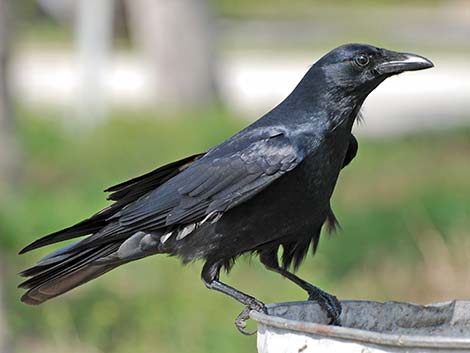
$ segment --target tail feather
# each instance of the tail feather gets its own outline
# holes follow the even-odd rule
[[[62,241],[67,240],[94,233],[98,231],[102,228],[107,225],[106,217],[113,214],[117,208],[114,206],[118,203],[112,205],[91,217],[72,226],[50,234],[38,239],[27,246],[20,250],[19,254],[23,254],[32,250],[48,245]]]
[[[86,251],[70,254],[65,257],[61,254],[57,255],[57,261],[52,261],[54,257],[46,260],[46,264],[39,263],[35,266],[22,272],[22,276],[33,276],[18,286],[21,288],[29,289],[22,297],[21,301],[27,304],[36,305],[66,292],[80,285],[100,276],[123,263],[97,263],[96,261],[117,251],[121,243],[111,243]]]
[[[33,266],[19,273],[20,276],[25,277],[30,277],[38,274],[46,270],[50,270],[54,264],[57,264],[64,260],[70,261],[72,257],[69,251],[76,247],[80,241],[72,243],[61,248],[49,254],[41,259]],[[76,254],[77,257],[80,254]]]
[[[51,244],[88,235],[87,237],[53,252],[41,260],[34,266],[20,273],[24,277],[31,277],[18,286],[28,290],[21,299],[24,303],[36,305],[66,292],[105,273],[122,264],[156,253],[157,248],[152,251],[148,250],[156,243],[154,239],[141,232],[136,233],[129,229],[122,229],[119,222],[113,221],[113,217],[125,206],[137,200],[145,194],[158,187],[179,173],[204,154],[197,154],[161,167],[149,173],[107,189],[111,193],[108,198],[115,202],[89,218],[69,227],[45,236],[33,242],[21,250],[20,254]],[[147,249],[143,251],[140,245]]]
[[[186,168],[192,163],[203,156],[204,153],[193,155],[163,166],[141,176],[132,179],[109,188],[104,191],[112,192],[108,197],[109,200],[115,201],[114,203],[95,214],[89,218],[69,227],[47,235],[33,242],[18,252],[22,254],[41,247],[62,241],[96,233],[110,224],[109,219],[127,205],[135,201],[140,197],[163,184]]]
[[[50,261],[45,265],[38,264],[20,273],[23,277],[32,277],[21,284],[18,287],[27,289],[31,288],[36,283],[46,278],[51,279],[59,275],[66,270],[71,270],[77,267],[84,262],[90,262],[94,257],[98,256],[101,252],[94,254],[92,249],[85,252],[72,254],[64,258],[61,256],[55,262]]]

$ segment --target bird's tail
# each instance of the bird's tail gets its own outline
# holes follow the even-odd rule
[[[120,242],[104,244],[77,252],[69,252],[68,250],[73,247],[75,243],[60,249],[52,253],[41,260],[34,266],[20,273],[21,276],[30,278],[19,285],[19,287],[29,290],[22,296],[21,301],[27,304],[33,305],[37,305],[66,292],[89,281],[102,275],[127,261],[99,261],[105,258],[116,252],[121,244]]]

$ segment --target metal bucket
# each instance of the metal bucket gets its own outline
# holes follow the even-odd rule
[[[470,301],[456,301],[426,305],[420,305],[396,302],[342,301],[343,311],[341,317],[342,326],[328,326],[326,315],[315,302],[291,302],[267,305],[268,315],[252,311],[249,316],[258,323],[257,345],[259,353],[364,353],[397,352],[419,353],[430,352],[470,352]]]

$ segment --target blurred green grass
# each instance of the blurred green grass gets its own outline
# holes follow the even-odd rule
[[[327,2],[318,0],[298,0],[294,2],[287,0],[210,0],[208,4],[218,31],[216,47],[222,52],[235,51],[248,51],[278,54],[282,52],[295,53],[304,53],[313,50],[322,52],[348,42],[356,42],[371,43],[383,47],[400,48],[420,52],[457,55],[468,54],[469,48],[464,41],[454,39],[459,30],[464,31],[463,27],[459,29],[457,16],[455,28],[446,23],[442,14],[452,10],[459,4],[443,0],[411,0],[403,2],[362,0],[358,1],[335,0]],[[66,51],[74,48],[73,22],[70,18],[62,21],[46,16],[33,0],[24,0],[16,5],[15,37],[14,46],[18,49],[41,51]],[[115,23],[115,35],[113,46],[121,51],[132,50],[135,46],[126,21],[118,17]],[[252,31],[257,32],[257,28],[264,28],[263,24],[269,26],[253,35],[243,30],[244,26],[259,23]],[[421,27],[428,28],[427,35],[416,35],[415,31]],[[275,24],[292,28],[286,32],[275,29]],[[396,31],[400,27],[408,28],[411,22],[410,31]],[[441,31],[446,35],[438,35]],[[438,27],[432,27],[437,23]]]
[[[92,130],[62,121],[60,116],[51,112],[32,112],[20,109],[18,113],[18,134],[23,156],[23,173],[14,190],[0,198],[0,250],[6,266],[6,302],[15,351],[59,352],[73,348],[78,352],[228,352],[255,351],[255,338],[238,335],[232,323],[242,307],[225,296],[207,290],[199,279],[200,263],[184,267],[177,260],[161,256],[127,265],[69,294],[38,307],[29,307],[19,303],[20,290],[14,288],[20,282],[16,273],[46,253],[49,249],[19,257],[17,251],[36,237],[69,225],[91,214],[107,204],[101,189],[152,169],[161,164],[209,148],[243,127],[244,122],[220,108],[187,112],[187,119],[148,112],[117,113]],[[323,237],[316,257],[310,256],[299,272],[301,276],[344,298],[421,300],[448,299],[440,296],[470,295],[470,288],[458,282],[470,282],[470,271],[464,269],[467,250],[460,248],[470,229],[470,162],[470,128],[457,129],[382,140],[360,140],[359,155],[342,173],[332,203],[343,230],[331,237]],[[277,275],[266,271],[255,259],[242,259],[226,281],[268,302],[305,299],[304,293]],[[432,261],[442,267],[442,263],[433,258],[429,260],[423,252],[428,241],[437,242],[443,245],[431,254],[456,253],[462,266],[448,266],[455,275],[454,292],[433,291],[426,271],[433,274]],[[431,283],[437,287],[449,278],[448,271],[445,276],[434,276]]]
[[[335,0],[327,2],[319,0],[298,0],[294,2],[287,0],[211,0],[210,2],[215,12],[223,16],[237,18],[269,18],[273,19],[300,18],[308,18],[321,19],[325,13],[332,9],[342,8],[348,12],[360,13],[364,14],[373,10],[387,10],[396,6],[396,2],[385,0],[363,0],[357,1],[339,0]],[[443,0],[409,0],[399,4],[404,8],[408,7],[425,6],[432,7],[444,4]]]

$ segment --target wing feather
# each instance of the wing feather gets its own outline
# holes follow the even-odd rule
[[[303,160],[303,155],[295,147],[294,143],[283,133],[270,131],[260,138],[251,138],[242,149],[236,151],[230,150],[226,152],[217,149],[209,152],[159,188],[151,192],[144,197],[126,207],[114,217],[119,219],[119,223],[127,228],[137,228],[141,227],[158,228],[162,226],[161,221],[165,217],[165,226],[188,224],[202,219],[212,212],[224,212],[254,196],[275,180],[298,165]]]

